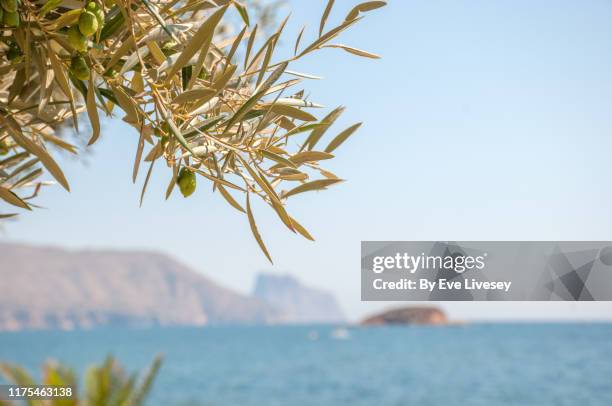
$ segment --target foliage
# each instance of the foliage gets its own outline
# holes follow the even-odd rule
[[[2,0],[4,15],[0,48],[4,56],[0,60],[0,155],[0,200],[29,211],[34,205],[31,201],[47,183],[39,179],[47,172],[68,191],[68,181],[50,152],[52,146],[76,154],[78,149],[59,135],[58,130],[66,121],[79,131],[79,120],[86,115],[92,130],[88,144],[93,144],[101,137],[100,115],[119,115],[139,132],[132,176],[135,183],[142,164],[147,166],[141,194],[141,204],[155,164],[161,161],[170,170],[166,198],[170,196],[179,180],[179,174],[188,171],[199,179],[189,176],[189,190],[206,181],[231,206],[246,215],[254,235],[263,252],[270,258],[256,225],[250,202],[253,196],[263,199],[290,230],[312,240],[311,235],[284,209],[287,199],[297,194],[326,188],[341,181],[337,176],[321,167],[319,162],[333,158],[333,153],[361,124],[356,124],[341,132],[324,148],[319,148],[322,138],[344,109],[340,106],[319,120],[310,111],[321,106],[306,99],[304,89],[292,90],[312,76],[288,70],[289,64],[324,48],[339,48],[361,57],[375,58],[379,56],[331,41],[363,18],[362,14],[385,5],[384,1],[369,1],[355,6],[335,28],[325,29],[334,1],[329,0],[319,23],[318,35],[307,44],[303,28],[295,40],[294,53],[289,59],[275,60],[275,52],[287,21],[283,20],[273,33],[260,41],[255,38],[266,31],[251,23],[247,5],[235,0],[53,0],[44,1]],[[231,11],[244,22],[242,28],[235,36],[228,28]],[[236,193],[246,195],[244,207]],[[15,214],[0,214],[1,219]]]
[[[70,398],[58,398],[50,400],[30,400],[26,403],[31,406],[47,405],[52,406],[106,406],[110,405],[119,406],[138,406],[143,404],[151,388],[152,384],[161,364],[161,358],[157,356],[146,372],[139,378],[138,374],[127,374],[118,361],[109,356],[102,365],[89,367],[85,377],[83,391],[79,393],[76,375],[71,369],[55,362],[49,362],[44,365],[41,385],[68,387],[73,389],[74,396]],[[6,380],[12,384],[24,387],[37,384],[30,374],[19,366],[0,362],[0,373]],[[0,406],[11,406],[11,402],[0,400]]]

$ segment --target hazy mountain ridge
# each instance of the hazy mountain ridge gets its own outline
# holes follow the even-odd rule
[[[193,271],[173,259],[155,252],[135,251],[95,251],[89,250],[71,251],[55,248],[2,243],[0,247],[0,330],[9,330],[59,328],[65,329],[84,328],[107,325],[199,325],[229,323],[275,323],[285,318],[281,315],[282,311],[260,300],[243,295],[222,287],[199,273]]]
[[[326,291],[305,286],[292,276],[267,273],[262,273],[257,276],[253,296],[283,310],[283,321],[290,323],[339,323],[347,321],[334,296]]]

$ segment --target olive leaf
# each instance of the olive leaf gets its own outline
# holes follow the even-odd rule
[[[323,48],[339,48],[344,50],[355,55],[373,59],[380,59],[380,56],[366,51],[345,45],[341,44],[328,44],[323,46]]]
[[[22,200],[22,199],[9,189],[8,189],[0,185],[0,198],[8,203],[13,205],[19,207],[29,210],[31,210],[27,203]]]
[[[188,63],[188,62],[198,51],[201,47],[202,43],[206,42],[206,38],[212,38],[214,31],[228,7],[230,5],[225,5],[217,10],[204,22],[185,47],[176,61],[172,66],[167,76],[169,81],[172,79],[175,73]]]
[[[88,82],[88,90],[86,100],[87,110],[92,128],[93,132],[87,145],[91,145],[95,143],[99,137],[100,133],[100,122],[97,110],[95,99],[95,90],[94,79],[92,75]]]
[[[330,153],[332,152],[348,139],[363,123],[357,123],[346,129],[336,136],[329,144],[326,148],[324,152]]]
[[[328,0],[328,2],[321,18],[319,29],[319,37],[322,35],[324,28],[326,22],[332,9],[334,4],[334,0]]]
[[[343,181],[340,179],[320,179],[316,180],[302,184],[282,194],[282,197],[285,199],[291,196],[309,191],[320,190],[325,189],[329,186]]]
[[[246,198],[246,209],[250,227],[253,234],[259,246],[265,255],[271,263],[273,263],[272,259],[262,239],[258,229],[251,209],[250,202],[250,195],[251,194],[247,193]]]

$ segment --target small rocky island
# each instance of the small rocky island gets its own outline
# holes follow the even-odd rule
[[[362,321],[361,325],[365,326],[388,325],[445,325],[450,324],[445,314],[441,309],[434,307],[405,307],[388,310],[383,312],[369,317]]]

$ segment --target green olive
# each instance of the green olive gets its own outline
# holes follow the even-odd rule
[[[14,42],[9,48],[6,55],[8,60],[14,60],[22,54],[20,49]]]
[[[9,150],[9,147],[3,139],[1,142],[0,140],[0,155],[4,155],[8,154]]]
[[[105,73],[104,71],[104,76],[111,77],[112,77],[116,76],[118,72],[113,68],[111,66]]]
[[[5,11],[3,14],[3,18],[2,20],[5,26],[12,27],[16,28],[20,26],[20,17],[18,13],[17,12],[13,12]]]
[[[89,2],[86,7],[86,11],[93,13],[96,17],[98,24],[98,28],[102,27],[104,23],[104,16],[102,8],[99,5],[94,2]]]
[[[89,11],[93,11],[97,9],[99,9],[99,5],[96,2],[92,1],[91,1],[86,4],[85,10]]]
[[[16,0],[0,0],[0,4],[3,9],[8,12],[14,13],[17,11],[18,5],[18,1]]]
[[[80,14],[78,25],[79,30],[83,35],[87,37],[93,35],[98,29],[98,20],[95,14],[89,11],[85,11]]]
[[[88,80],[90,75],[90,71],[88,66],[84,58],[80,55],[75,55],[71,60],[70,69],[74,76],[80,80]]]
[[[76,25],[73,25],[68,31],[68,40],[71,46],[77,50],[77,51],[84,52],[87,50],[87,38],[84,36]]]
[[[186,168],[182,168],[179,173],[177,180],[178,185],[181,192],[185,198],[186,198],[193,194],[196,188],[196,178],[195,174]]]

